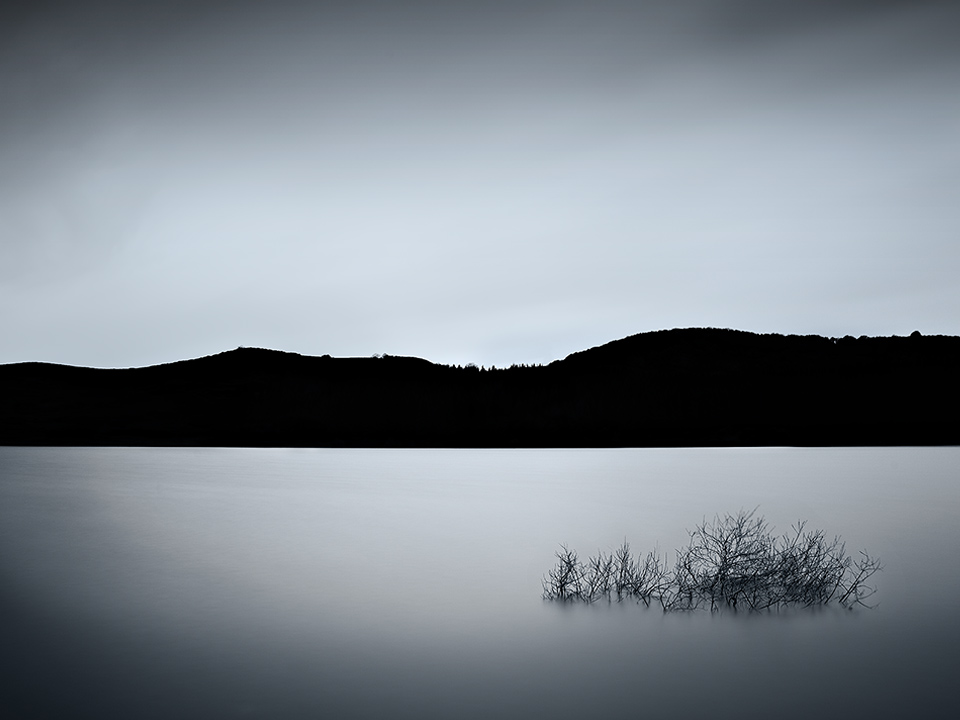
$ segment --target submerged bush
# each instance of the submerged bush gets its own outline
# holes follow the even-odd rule
[[[557,553],[557,565],[543,578],[543,595],[546,600],[587,602],[631,598],[648,606],[658,603],[664,611],[709,609],[715,612],[723,609],[755,611],[778,610],[789,607],[810,607],[836,604],[851,609],[858,605],[870,607],[865,601],[876,591],[866,581],[881,568],[879,561],[862,550],[856,560],[847,555],[840,537],[828,541],[822,531],[807,531],[803,522],[797,523],[788,534],[776,538],[763,518],[750,511],[702,522],[690,534],[689,545],[678,550],[672,570],[664,558],[652,551],[642,558],[633,556],[626,542],[612,554],[600,553],[582,563],[576,552],[564,546]]]

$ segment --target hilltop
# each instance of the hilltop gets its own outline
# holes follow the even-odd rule
[[[570,355],[547,365],[489,369],[440,365],[412,357],[332,358],[244,347],[206,357],[142,368],[98,369],[39,363],[0,364],[0,445],[43,445],[390,447],[548,447],[958,444],[960,433],[956,412],[960,399],[960,338],[944,336],[834,338],[777,335],[713,329],[682,329],[638,334]]]

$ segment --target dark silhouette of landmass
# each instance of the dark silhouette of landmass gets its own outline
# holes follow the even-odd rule
[[[438,365],[413,357],[333,358],[245,348],[193,360],[135,369],[95,369],[40,363],[0,364],[0,445],[36,445],[359,447],[510,447],[938,445],[960,443],[960,337],[924,336],[870,338],[766,335],[720,329],[682,329],[634,335],[545,365],[490,369]]]

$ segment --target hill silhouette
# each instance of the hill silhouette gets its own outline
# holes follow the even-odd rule
[[[41,445],[357,447],[554,447],[958,444],[960,435],[956,409],[960,404],[960,338],[940,336],[833,338],[752,333],[717,329],[680,329],[635,335],[571,355],[548,365],[489,369],[440,365],[418,358],[387,356],[355,358],[315,357],[247,347],[192,360],[134,369],[96,369],[41,363],[0,364],[0,445]]]

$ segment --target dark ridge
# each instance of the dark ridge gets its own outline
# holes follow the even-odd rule
[[[547,365],[489,369],[438,365],[419,358],[384,356],[365,358],[316,357],[247,347],[206,357],[144,368],[96,369],[41,363],[0,364],[0,445],[40,445],[360,447],[545,447],[839,445],[950,445],[960,443],[960,424],[955,413],[960,400],[960,338],[944,336],[829,338],[814,336],[759,335],[735,330],[683,329],[639,334],[577,353]]]

